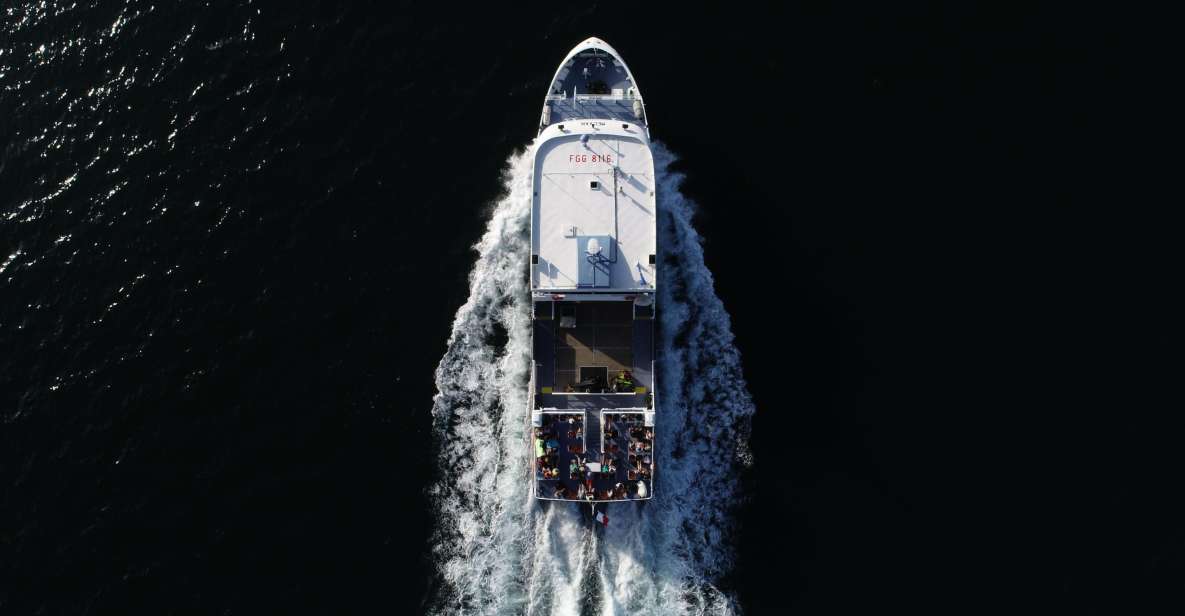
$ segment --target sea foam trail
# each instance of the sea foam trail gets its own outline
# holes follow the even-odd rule
[[[531,195],[530,150],[512,157],[506,170],[506,195],[494,206],[486,232],[475,248],[479,256],[470,278],[470,296],[456,315],[447,350],[436,371],[437,393],[433,407],[441,480],[432,489],[437,528],[432,544],[438,579],[431,603],[433,612],[465,614],[730,614],[738,612],[734,599],[714,585],[732,567],[732,512],[741,497],[736,472],[750,461],[747,447],[749,420],[754,410],[746,387],[726,312],[704,263],[700,238],[691,223],[694,206],[678,192],[682,176],[667,169],[674,158],[662,144],[654,144],[659,206],[659,371],[655,498],[648,502],[609,505],[610,526],[601,532],[590,524],[579,505],[539,503],[530,496],[526,396],[530,351],[530,321],[526,276]]]

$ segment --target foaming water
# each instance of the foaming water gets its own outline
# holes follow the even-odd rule
[[[678,192],[682,176],[667,169],[675,157],[661,144],[653,145],[659,193],[660,327],[655,499],[650,502],[609,505],[610,527],[595,529],[580,505],[539,503],[530,496],[526,392],[530,359],[530,320],[526,275],[531,194],[530,150],[512,157],[506,171],[506,194],[493,208],[470,280],[470,297],[457,313],[446,352],[435,373],[438,391],[433,406],[441,479],[432,491],[438,520],[433,552],[440,579],[431,605],[436,612],[496,614],[731,614],[739,611],[733,597],[716,587],[716,581],[733,566],[732,511],[741,497],[737,471],[751,462],[747,447],[749,421],[754,409],[746,388],[727,313],[714,291],[712,277],[705,266],[699,236],[691,224],[694,206]]]

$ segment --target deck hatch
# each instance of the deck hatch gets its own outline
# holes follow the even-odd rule
[[[611,284],[611,274],[615,249],[612,244],[613,240],[609,235],[577,236],[578,264],[578,287],[608,288]]]

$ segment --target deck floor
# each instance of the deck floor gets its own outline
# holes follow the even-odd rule
[[[580,500],[579,495],[586,494],[586,500],[627,500],[640,498],[638,484],[644,484],[645,495],[652,494],[653,459],[651,450],[644,448],[653,446],[653,440],[645,438],[643,413],[624,413],[612,414],[618,419],[606,423],[615,429],[612,435],[605,434],[602,415],[599,411],[583,413],[582,422],[570,423],[565,419],[576,415],[545,415],[542,438],[546,441],[555,440],[559,445],[555,450],[555,463],[560,475],[558,479],[546,479],[539,470],[535,471],[538,484],[537,494],[541,497]],[[584,465],[589,462],[601,463],[601,472],[588,471]],[[582,426],[580,433],[575,430],[577,425]]]
[[[605,367],[610,380],[621,371],[631,371],[636,386],[652,389],[653,335],[653,320],[633,319],[633,306],[627,302],[574,302],[576,328],[561,328],[558,306],[554,319],[534,321],[534,356],[538,369],[536,384],[538,394],[549,386],[555,392],[564,392],[579,379],[579,367]]]
[[[552,101],[548,103],[551,107],[550,124],[581,119],[596,119],[617,120],[635,123],[643,123],[642,119],[635,114],[633,108],[633,99],[606,99],[576,100],[570,99]]]

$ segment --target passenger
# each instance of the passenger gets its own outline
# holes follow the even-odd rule
[[[632,379],[628,371],[621,370],[613,382],[613,391],[618,392],[625,392],[632,391],[634,387]]]

